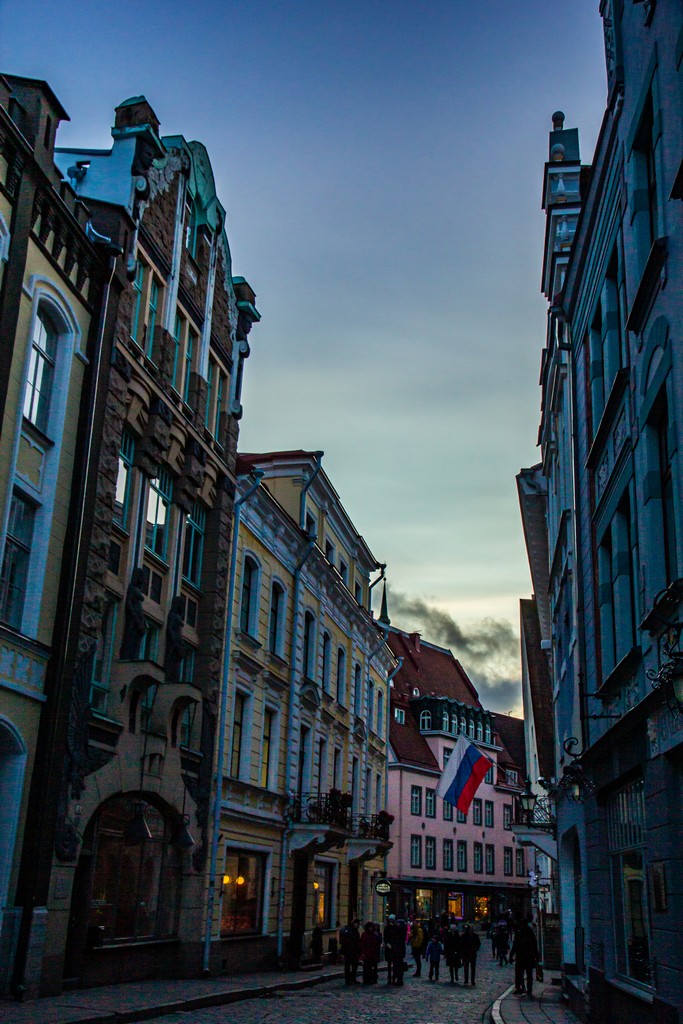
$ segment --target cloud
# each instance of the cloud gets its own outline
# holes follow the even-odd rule
[[[419,630],[425,640],[451,649],[477,687],[483,705],[492,710],[506,712],[519,709],[521,698],[520,669],[520,642],[508,620],[487,617],[466,626],[459,625],[448,612],[417,597],[411,597],[388,587],[389,609],[393,624],[407,631]]]

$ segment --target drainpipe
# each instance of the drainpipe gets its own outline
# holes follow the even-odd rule
[[[305,530],[306,493],[321,470],[321,462],[324,452],[319,450],[315,454],[316,464],[314,470],[307,478],[302,488],[300,498],[299,523],[300,528]]]
[[[297,640],[299,631],[301,580],[302,571],[315,546],[315,537],[310,537],[294,572],[293,615],[289,693],[285,759],[285,781],[284,786],[285,798],[289,799],[292,783],[292,757],[294,734],[294,701],[296,692],[297,672]],[[278,900],[277,953],[278,961],[282,958],[284,930],[284,917],[288,847],[291,831],[288,826],[283,833],[281,847],[279,891]],[[320,452],[317,469],[302,491],[303,498],[301,508],[305,518],[305,492],[320,468],[320,459],[324,453]]]
[[[225,735],[227,719],[227,703],[230,681],[230,662],[232,634],[232,623],[239,528],[242,506],[256,491],[264,474],[263,470],[255,469],[252,473],[253,483],[243,495],[235,500],[231,549],[229,578],[225,624],[225,642],[220,697],[220,712],[216,775],[215,797],[213,811],[213,826],[209,874],[209,884],[203,956],[202,972],[204,977],[210,976],[210,951],[216,883],[215,877],[220,836],[220,823],[222,799],[223,765],[225,753]],[[248,480],[246,476],[240,480]]]
[[[385,746],[387,765],[385,768],[385,792],[384,809],[388,810],[388,757],[391,715],[390,692],[390,684],[393,679],[401,669],[404,661],[403,655],[397,658],[397,665],[392,669],[387,678],[387,699],[386,716],[385,739]],[[387,867],[388,853],[384,854],[384,872],[386,878],[387,872]],[[402,806],[402,792],[399,801],[399,813]],[[399,855],[401,858],[401,845],[399,845]],[[402,785],[402,772],[399,777]]]

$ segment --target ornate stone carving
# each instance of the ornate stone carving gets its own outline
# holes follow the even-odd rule
[[[170,445],[170,429],[173,418],[172,410],[159,399],[155,399],[150,407],[144,434],[136,451],[136,461],[142,471],[151,478],[157,477],[160,471],[163,458]]]
[[[148,628],[143,609],[143,596],[142,586],[145,579],[142,568],[137,568],[133,571],[126,595],[124,627],[120,651],[120,657],[123,661],[138,658],[142,640]]]
[[[170,611],[167,618],[164,669],[166,681],[170,683],[180,682],[180,667],[188,649],[182,635],[184,624],[183,612],[184,608],[184,600],[182,596],[177,596],[172,599]]]

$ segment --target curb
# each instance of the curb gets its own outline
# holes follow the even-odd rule
[[[498,998],[494,1003],[491,1009],[492,1019],[495,1024],[505,1024],[504,1019],[501,1013],[501,1007],[502,1001],[514,990],[514,986],[512,983]]]

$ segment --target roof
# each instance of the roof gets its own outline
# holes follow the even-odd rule
[[[547,658],[541,647],[541,633],[537,605],[535,599],[522,599],[520,603],[521,635],[525,653],[535,732],[539,770],[542,777],[549,778],[554,775],[554,740],[552,694],[552,688]]]
[[[391,693],[391,704],[405,707],[405,724],[398,723],[392,713],[390,721],[390,744],[399,761],[439,771],[439,766],[409,707],[415,688],[419,689],[421,695],[431,695],[447,697],[473,707],[482,708],[477,692],[461,665],[450,650],[422,641],[418,633],[410,634],[391,628],[388,639],[388,644],[396,658],[403,658],[402,667],[394,678]]]
[[[527,469],[522,469],[516,477],[525,542],[535,596],[538,602],[538,614],[543,636],[547,640],[551,634],[550,603],[548,594],[549,586],[549,550],[546,518],[547,496],[547,483],[542,474],[542,468],[540,464]]]
[[[505,753],[508,755],[507,762],[526,771],[526,749],[524,731],[525,720],[493,711],[494,728],[499,737]],[[507,759],[502,755],[499,760],[504,763]]]

